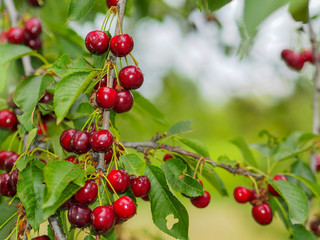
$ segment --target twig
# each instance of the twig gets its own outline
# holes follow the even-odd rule
[[[31,229],[31,225],[28,223],[27,224],[24,231],[23,240],[27,240],[28,239],[28,235]]]
[[[49,222],[54,234],[55,238],[55,239],[60,240],[67,240],[67,239],[64,233],[63,232],[59,222],[59,218],[58,218],[57,214],[53,214],[55,215],[50,216],[48,219]]]

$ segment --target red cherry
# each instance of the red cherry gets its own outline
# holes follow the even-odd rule
[[[127,112],[132,108],[133,104],[133,96],[131,92],[129,91],[123,90],[125,91],[119,91],[117,94],[117,101],[113,109],[116,113],[122,113]]]
[[[106,164],[110,163],[112,159],[113,154],[113,150],[111,147],[105,154],[104,159]]]
[[[13,171],[12,172],[10,176],[10,185],[12,189],[16,192],[17,188],[18,176],[19,172],[18,169],[16,169]]]
[[[123,196],[121,197],[113,203],[113,205],[114,213],[119,217],[126,220],[134,216],[136,212],[136,207],[134,202],[130,197],[126,196]]]
[[[315,218],[317,219],[312,220],[310,224],[310,227],[312,231],[316,236],[320,237],[320,218]]]
[[[72,197],[69,199],[64,203],[60,206],[60,209],[65,210],[67,210],[72,206],[76,204],[77,204],[73,197]]]
[[[79,164],[79,160],[75,157],[77,156],[70,156],[66,158],[65,161],[68,161],[74,164]]]
[[[42,116],[42,122],[45,122],[46,123],[51,121],[54,120],[54,117],[49,114],[45,114],[47,115]]]
[[[252,193],[250,189],[240,186],[239,186],[234,189],[234,196],[235,200],[239,203],[245,203],[251,200],[252,196]]]
[[[0,128],[7,129],[15,129],[17,125],[18,121],[16,115],[12,112],[8,110],[4,110],[0,111]]]
[[[83,204],[87,205],[93,203],[95,200],[97,196],[98,192],[98,187],[96,183],[92,180],[88,180],[87,182],[86,180],[84,187],[81,188],[74,196],[75,200],[80,203]]]
[[[8,173],[4,173],[0,175],[0,194],[4,196],[14,196],[16,192],[11,188],[10,181],[10,175]]]
[[[0,151],[0,170],[4,169],[4,163],[5,159],[14,154],[16,153],[9,151]]]
[[[99,206],[94,209],[91,214],[91,223],[95,231],[100,234],[108,232],[114,225],[115,221],[115,218],[113,210],[107,206]]]
[[[272,210],[269,204],[268,203],[264,203],[262,204],[257,206],[253,206],[252,211],[252,216],[254,217],[255,221],[261,225],[266,225],[270,223],[271,223],[272,219],[273,219],[273,215]]]
[[[133,38],[128,34],[123,34],[121,35],[116,35],[111,39],[110,44],[110,48],[112,53],[117,57],[123,57],[129,54],[132,50],[134,46]]]
[[[132,191],[136,197],[142,197],[147,196],[151,188],[150,180],[145,176],[140,176],[137,178],[131,179],[130,182],[130,187]]]
[[[104,75],[98,83],[97,81],[97,83],[94,87],[95,90],[99,89],[101,87],[107,87],[107,75]],[[97,78],[96,76],[95,79]]]
[[[97,151],[104,152],[108,151],[108,150],[111,146],[113,142],[113,136],[109,130],[99,130],[95,132],[94,132],[90,138],[90,144],[93,149]]]
[[[316,155],[315,159],[316,157],[316,169],[319,173],[320,169],[320,155]],[[0,158],[1,159],[1,156]],[[1,160],[0,161],[1,163]]]
[[[190,199],[192,204],[196,207],[199,208],[204,208],[209,204],[211,197],[209,192],[208,191],[204,191],[204,194],[198,197],[192,198]]]
[[[32,240],[50,240],[50,238],[46,235],[41,235],[43,236],[39,236],[35,238],[32,238]]]
[[[85,44],[89,52],[93,54],[100,55],[107,51],[109,45],[110,39],[110,38],[107,33],[97,30],[96,30],[88,33],[85,39]]]
[[[90,149],[90,145],[89,141],[90,137],[88,132],[84,131],[77,131],[72,137],[70,143],[72,151],[77,154],[83,154],[89,151]]]
[[[48,103],[52,101],[53,99],[53,94],[46,92],[45,92],[43,96],[39,101],[41,103]]]
[[[22,44],[25,40],[25,30],[21,28],[17,27],[12,27],[8,30],[7,34],[7,38],[10,43],[17,44]]]
[[[39,0],[28,0],[29,4],[30,4],[35,7],[39,7],[43,5],[44,1],[45,0],[42,0],[40,3]]]
[[[132,89],[136,89],[140,88],[143,83],[144,80],[142,72],[139,67],[133,66],[129,66],[122,68],[119,73],[119,81],[122,87],[128,90]]]
[[[115,221],[114,225],[118,225],[123,223],[125,220],[120,218],[120,217],[117,216],[114,212],[113,205],[109,205],[105,206],[107,207],[113,211],[115,219]]]
[[[42,29],[41,22],[39,18],[33,17],[25,22],[24,26],[25,28],[25,32],[34,37],[36,37],[41,33]]]
[[[143,197],[140,199],[143,199],[145,201],[150,201],[149,195]]]
[[[12,169],[16,162],[19,157],[19,155],[15,153],[5,159],[4,164],[4,169],[7,170],[5,171],[9,173]]]
[[[29,38],[31,37],[26,37],[26,41],[25,39],[26,42],[25,42],[27,46],[34,50],[39,50],[42,46],[42,41],[40,37],[35,37]]]
[[[75,129],[68,129],[66,130],[61,134],[60,139],[60,143],[61,145],[66,151],[71,152],[72,152],[71,145],[71,140],[72,136],[78,131]]]
[[[288,66],[296,70],[301,70],[304,64],[304,60],[301,58],[300,54],[296,53],[291,50],[286,49],[282,51],[281,55],[284,60]]]
[[[312,50],[308,49],[306,49],[301,52],[300,53],[300,58],[305,62],[315,63],[314,62]]]
[[[76,227],[81,228],[85,227],[89,224],[90,220],[91,211],[89,207],[82,205],[76,204],[72,206],[71,206],[68,211],[68,219],[71,225],[72,225]]]
[[[41,135],[46,134],[47,130],[47,126],[46,123],[42,122],[43,123],[38,124],[38,133],[37,131],[38,135]]]
[[[284,175],[278,174],[274,176],[273,179],[273,180],[277,181],[281,180],[285,181],[289,181],[288,180]],[[268,189],[271,195],[272,194],[274,196],[280,197],[278,196],[280,196],[276,190],[269,184],[268,185]]]
[[[168,161],[166,160],[170,159],[174,157],[169,153],[168,153],[163,157],[163,161]]]
[[[101,87],[97,90],[96,97],[96,101],[99,107],[106,109],[111,109],[116,104],[117,100],[117,92],[115,89],[107,87]]]
[[[126,191],[126,190],[129,186],[129,177],[128,173],[124,170],[113,170],[108,174],[107,178],[110,184],[107,182],[107,185],[110,191],[113,192],[112,187],[111,189],[110,183],[116,192],[117,193],[122,193]]]
[[[289,49],[284,49],[283,51],[282,49],[281,56],[283,60],[285,60],[289,57],[288,56],[294,53],[295,52]]]
[[[116,6],[119,0],[106,0],[106,3],[109,8],[113,6]]]

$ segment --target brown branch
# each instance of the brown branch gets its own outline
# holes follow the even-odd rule
[[[56,240],[67,240],[66,236],[65,236],[64,232],[63,232],[59,222],[59,218],[58,218],[57,214],[53,214],[55,215],[50,216],[48,219],[49,222],[54,234]]]

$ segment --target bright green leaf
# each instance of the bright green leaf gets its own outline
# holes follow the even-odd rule
[[[0,147],[2,143],[10,136],[11,132],[11,130],[7,130],[0,128]]]
[[[70,2],[68,15],[67,18],[68,21],[72,20],[75,21],[79,20],[85,16],[87,15],[87,14],[91,9],[94,3],[94,0],[71,0]]]
[[[220,1],[214,0],[207,0],[208,7],[210,11],[216,11],[218,10],[233,0],[218,0]]]
[[[177,137],[176,140],[177,138],[180,142],[189,147],[202,156],[207,157],[209,157],[209,153],[207,149],[201,141],[195,139],[185,138]]]
[[[16,166],[19,171],[21,171],[25,169],[27,167],[28,163],[34,160],[36,160],[36,156],[28,156],[24,155],[24,156],[18,159],[16,163]]]
[[[289,11],[294,20],[297,21],[307,22],[309,19],[309,0],[291,0],[290,4],[289,5]]]
[[[29,47],[23,45],[11,44],[0,44],[0,50],[1,56],[0,61],[0,65],[2,65],[7,62],[13,60],[18,59],[24,56],[29,55],[33,52]]]
[[[124,155],[121,155],[120,157],[120,161],[124,162],[125,168],[128,172],[128,173],[133,174],[138,174],[142,173],[146,163],[140,157],[135,154],[128,154]]]
[[[296,224],[292,226],[293,234],[294,239],[297,240],[317,240],[318,238],[311,232],[306,229],[303,225]]]
[[[299,180],[307,186],[312,192],[312,193],[320,199],[320,185],[315,182],[309,180],[304,177],[294,174],[291,174],[287,173],[288,174],[284,174],[292,177],[293,177]]]
[[[26,150],[28,150],[30,146],[34,140],[37,134],[38,130],[38,128],[35,128],[31,130],[28,135],[27,140]]]
[[[170,128],[167,133],[167,137],[174,135],[180,134],[182,133],[191,132],[192,130],[193,129],[189,126],[195,121],[193,120],[188,120],[186,121],[182,121],[175,124],[171,127]]]

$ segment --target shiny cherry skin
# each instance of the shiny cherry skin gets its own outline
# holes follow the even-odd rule
[[[109,130],[97,130],[99,131],[95,131],[90,138],[90,143],[91,147],[96,151],[103,152],[109,151],[107,150],[112,146],[113,140],[113,136]]]
[[[139,176],[138,178],[130,179],[130,187],[132,191],[136,197],[142,197],[147,196],[151,188],[151,186],[149,178],[145,176]]]
[[[10,151],[0,151],[0,170],[3,169],[4,169],[4,163],[5,159],[14,154],[14,152]]]
[[[7,38],[10,43],[17,44],[22,44],[25,40],[25,30],[21,28],[17,27],[12,27],[8,30],[7,34]]]
[[[74,204],[76,205],[71,206],[68,211],[68,219],[71,225],[72,225],[79,228],[83,228],[87,226],[90,222],[91,209],[86,206],[78,204]]]
[[[110,184],[112,185],[113,189],[119,194],[125,192],[126,190],[129,186],[130,181],[129,180],[129,176],[126,170],[113,170],[108,174],[107,178],[110,183],[107,182],[107,185],[111,193],[113,191],[110,185]]]
[[[2,173],[0,176],[0,194],[4,196],[14,196],[16,192],[11,188],[10,181],[10,174],[6,173]]]
[[[98,105],[100,107],[104,109],[109,109],[113,108],[117,101],[117,92],[115,89],[107,87],[101,87],[97,90],[96,95],[96,102]]]
[[[42,27],[40,19],[36,17],[33,17],[25,22],[24,26],[25,28],[25,32],[31,36],[33,37],[37,37],[41,32],[42,31]]]
[[[110,37],[104,32],[97,30],[96,30],[88,33],[85,39],[85,44],[89,52],[96,55],[100,55],[107,51],[108,47],[109,47]]]
[[[107,87],[107,75],[104,75],[101,79],[94,87],[95,90],[99,89],[101,87]],[[95,78],[97,78],[96,76]]]
[[[120,217],[117,216],[114,212],[113,205],[109,205],[105,206],[107,207],[113,211],[115,219],[115,221],[114,225],[118,225],[123,223],[125,220],[120,218]]]
[[[204,194],[198,197],[192,198],[190,199],[192,204],[196,207],[199,208],[203,208],[207,207],[210,202],[211,197],[209,192],[208,191],[204,191]]]
[[[116,6],[119,0],[106,0],[107,5],[109,8],[113,6]]]
[[[43,123],[38,124],[38,129],[37,133],[38,135],[42,135],[46,134],[47,130],[47,127],[46,123],[42,122]]]
[[[123,196],[121,197],[113,203],[113,209],[115,214],[122,219],[126,220],[134,216],[136,212],[136,206],[134,202],[130,197],[126,196]]]
[[[35,238],[32,238],[32,240],[50,240],[50,238],[46,235],[41,235],[43,236],[39,236]]]
[[[5,159],[4,164],[4,170],[9,173],[12,169],[14,165],[19,157],[19,155],[15,153],[13,154],[7,158]]]
[[[53,94],[46,92],[45,92],[43,96],[39,101],[41,103],[48,103],[52,101],[53,99]]]
[[[128,55],[132,50],[134,46],[133,38],[128,34],[122,34],[120,35],[116,35],[111,39],[110,44],[110,48],[112,53],[117,57],[124,57]]]
[[[274,176],[273,179],[273,180],[278,181],[280,180],[284,181],[288,181],[288,180],[284,175],[278,174]],[[268,189],[271,195],[272,194],[274,196],[280,197],[278,196],[280,196],[276,190],[269,184],[268,185]]]
[[[37,37],[26,37],[25,44],[29,47],[34,50],[39,50],[42,46],[42,41],[40,37],[39,36]]]
[[[174,157],[169,153],[168,153],[163,157],[163,161],[168,161],[166,160],[170,159]]]
[[[311,231],[317,236],[320,237],[320,218],[319,217],[315,218],[315,219],[311,221],[310,226]]]
[[[132,108],[133,104],[133,96],[131,92],[126,90],[122,91],[119,91],[117,94],[117,100],[115,105],[113,108],[113,110],[117,113],[122,113],[127,112]]]
[[[62,133],[60,137],[60,143],[61,145],[66,151],[71,152],[72,152],[71,145],[71,140],[72,136],[78,131],[75,129],[68,129],[63,132]]]
[[[105,233],[107,232],[114,226],[115,222],[115,217],[114,213],[112,209],[106,206],[99,206],[94,209],[91,214],[91,223],[95,231],[99,234]]]
[[[17,125],[18,121],[16,114],[8,110],[3,110],[1,111],[0,112],[0,128],[5,129],[15,129]]]
[[[140,88],[143,83],[144,79],[141,69],[135,66],[127,66],[123,68],[122,68],[119,73],[119,79],[120,85],[124,88],[128,90],[132,89],[136,89]]]
[[[261,225],[267,225],[272,222],[273,216],[272,209],[268,203],[264,203],[262,204],[257,206],[253,206],[252,211],[252,215],[256,222],[260,224]]]
[[[250,189],[240,186],[239,186],[234,189],[234,196],[235,200],[239,203],[246,203],[252,199],[252,193]]]
[[[75,199],[78,203],[86,205],[93,203],[97,197],[98,193],[98,187],[96,183],[92,180],[88,180],[87,182],[86,180],[84,187],[83,187],[79,190],[77,192],[74,196]]]
[[[68,161],[74,164],[79,164],[79,160],[75,157],[77,156],[70,156],[66,158],[65,161]]]
[[[12,172],[10,176],[10,185],[12,189],[16,192],[17,191],[17,187],[18,177],[19,171],[20,170],[16,169],[13,171]]]
[[[90,142],[89,144],[90,134],[85,131],[77,131],[72,137],[70,143],[72,151],[77,154],[83,154],[89,151],[90,149]]]

